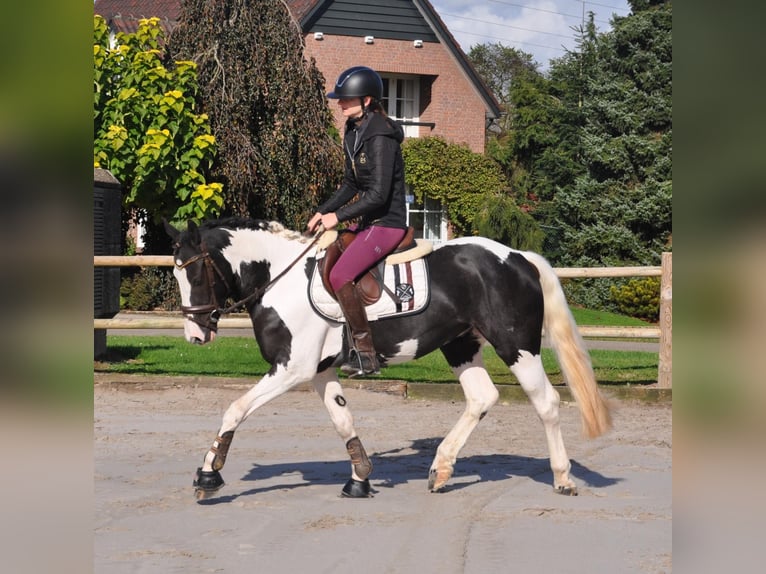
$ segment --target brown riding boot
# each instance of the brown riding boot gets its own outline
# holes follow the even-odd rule
[[[359,298],[354,283],[348,282],[335,293],[350,329],[353,347],[349,352],[349,360],[340,367],[342,372],[346,374],[351,378],[362,375],[379,373],[380,369],[373,343],[371,333],[363,303]]]

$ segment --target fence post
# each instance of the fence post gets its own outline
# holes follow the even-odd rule
[[[663,252],[662,257],[660,299],[660,337],[658,379],[658,386],[664,388],[672,388],[672,253]]]

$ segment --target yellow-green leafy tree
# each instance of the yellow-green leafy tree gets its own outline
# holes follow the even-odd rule
[[[178,224],[192,219],[197,221],[218,215],[223,207],[223,185],[206,181],[206,172],[212,165],[217,149],[215,137],[211,133],[207,114],[197,112],[195,99],[198,89],[196,63],[188,61],[177,61],[166,65],[163,61],[165,38],[158,17],[140,20],[138,30],[132,34],[118,33],[111,42],[107,23],[98,14],[94,18],[94,166],[108,169],[123,185],[123,213],[155,225],[164,217]]]

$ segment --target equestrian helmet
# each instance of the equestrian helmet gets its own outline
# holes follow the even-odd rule
[[[327,97],[331,99],[348,98],[371,96],[377,101],[381,100],[383,92],[383,83],[381,78],[378,73],[368,67],[362,66],[356,66],[343,71],[339,76],[335,84],[334,90],[328,93]]]

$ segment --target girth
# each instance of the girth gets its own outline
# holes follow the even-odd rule
[[[385,266],[385,258],[376,265],[363,274],[355,283],[357,291],[362,302],[366,305],[370,305],[378,301],[385,290],[395,301],[399,298],[385,286],[383,280],[383,274]],[[323,258],[319,260],[319,268],[324,287],[333,298],[337,299],[329,280],[330,271],[341,255],[357,236],[356,232],[348,230],[338,231],[337,239],[329,245]],[[406,229],[406,234],[392,253],[402,253],[417,246],[414,236],[415,229],[411,226]]]

